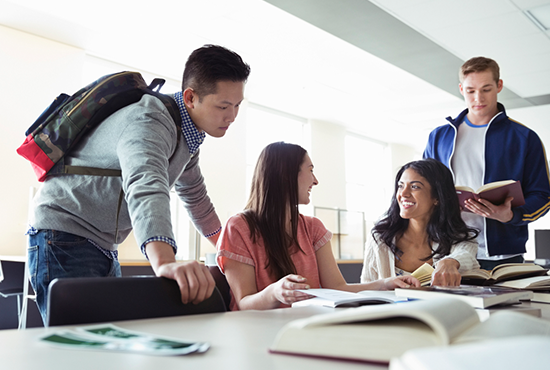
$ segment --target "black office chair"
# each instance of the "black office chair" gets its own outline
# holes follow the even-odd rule
[[[17,311],[17,322],[21,322],[21,312],[24,289],[24,272],[25,264],[20,262],[8,261],[0,261],[0,297],[5,298],[16,297]],[[4,307],[4,312],[1,313],[4,315],[9,312]],[[2,317],[2,325],[5,318],[6,317]]]
[[[210,298],[196,305],[190,303],[185,305],[181,301],[181,295],[176,281],[164,278],[151,276],[135,276],[131,277],[66,278],[56,279],[50,283],[47,307],[47,318],[48,326],[72,325],[174,316],[221,312],[226,312],[225,302],[216,287]]]
[[[225,303],[227,311],[231,310],[230,309],[231,295],[229,286],[226,278],[217,265],[209,265],[208,268],[214,279],[217,287]]]

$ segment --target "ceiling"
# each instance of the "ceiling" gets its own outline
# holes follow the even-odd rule
[[[535,129],[545,142],[550,142],[550,129],[546,123],[550,114],[550,31],[537,27],[523,11],[540,10],[543,5],[550,6],[550,0],[269,0],[200,0],[159,0],[153,1],[96,0],[87,7],[73,0],[0,0],[0,24],[9,27],[84,49],[88,54],[179,81],[188,53],[206,43],[222,44],[240,53],[253,69],[244,95],[251,102],[302,117],[338,123],[354,131],[380,140],[405,144],[422,151],[428,131],[444,122],[443,117],[457,114],[465,106],[458,92],[458,68],[469,57],[481,55],[491,57],[499,62],[505,89],[499,96],[511,115]]]

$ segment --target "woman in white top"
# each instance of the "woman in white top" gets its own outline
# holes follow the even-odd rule
[[[480,267],[476,259],[478,246],[476,240],[478,231],[467,226],[461,218],[459,204],[450,170],[440,162],[432,159],[409,162],[401,168],[397,174],[395,182],[395,191],[390,207],[383,217],[374,227],[366,246],[364,263],[360,282],[366,282],[395,276],[408,275],[426,262],[434,266],[435,270],[432,276],[432,285],[455,286],[460,284],[461,272]]]

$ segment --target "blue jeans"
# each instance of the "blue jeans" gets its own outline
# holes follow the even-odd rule
[[[48,287],[51,281],[57,278],[78,277],[91,277],[122,276],[119,262],[108,258],[105,254],[83,237],[68,233],[54,230],[41,230],[34,235],[29,235],[28,262],[29,273],[31,284],[36,294],[36,302],[45,325],[47,325],[47,313]]]

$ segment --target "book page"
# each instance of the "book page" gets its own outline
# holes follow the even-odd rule
[[[475,193],[475,191],[471,188],[467,186],[455,186],[455,190],[464,192],[468,192]]]
[[[514,183],[516,181],[514,180],[506,180],[502,181],[499,181],[486,184],[480,187],[477,191],[478,194],[484,191],[500,187],[510,184]]]
[[[435,269],[429,264],[428,263],[424,263],[424,264],[415,270],[411,275],[416,278],[418,279],[422,286],[430,285],[431,281],[432,273],[433,273]]]
[[[490,271],[485,270],[481,269],[472,269],[474,270],[469,270],[463,273],[462,274],[462,278],[465,279],[471,278],[484,279],[490,279],[491,275]]]
[[[292,307],[316,306],[339,307],[355,307],[366,304],[381,304],[407,301],[407,298],[397,298],[393,291],[384,292],[382,291],[367,291],[359,293],[354,293],[345,291],[319,288],[319,289],[298,290],[313,296],[313,298],[299,301],[293,303]]]
[[[492,272],[492,277],[496,280],[500,279],[507,276],[512,276],[530,272],[535,272],[539,271],[542,273],[544,269],[538,265],[526,263],[519,263],[517,264],[506,264],[500,265],[494,268]]]
[[[366,291],[361,291],[357,293],[359,295],[376,299],[382,299],[387,300],[393,302],[404,302],[408,301],[408,299],[404,297],[398,297],[396,296],[394,291],[392,290],[388,291],[370,290],[364,290]]]
[[[550,338],[538,336],[523,336],[515,338],[497,338],[481,343],[473,343],[454,346],[428,348],[411,350],[400,357],[393,358],[390,363],[389,370],[439,370],[490,369],[547,369],[550,362]]]
[[[345,291],[330,289],[326,289],[320,288],[316,289],[298,290],[305,293],[311,295],[327,300],[332,301],[336,303],[343,301],[347,301],[351,299],[361,298],[355,293]]]
[[[373,361],[378,362],[387,362],[393,357],[398,356],[411,348],[429,347],[443,344],[442,339],[427,325],[420,321],[408,318],[396,317],[377,320],[307,327],[299,327],[290,323],[281,330],[270,348],[271,352],[304,354],[323,357]]]
[[[421,300],[397,304],[370,306],[364,306],[323,315],[319,315],[293,322],[299,328],[305,328],[317,326],[326,326],[336,324],[344,324],[371,321],[390,318],[401,317],[412,318],[420,321],[428,325],[436,334],[441,339],[441,343],[445,344],[449,343],[469,328],[479,323],[479,318],[474,308],[466,303],[454,299],[444,298],[434,300]]]
[[[458,337],[453,343],[463,343],[498,338],[526,335],[543,335],[550,336],[550,322],[546,320],[521,313],[510,311],[502,311],[493,314],[484,322],[471,328]]]
[[[522,289],[528,288],[532,289],[536,288],[543,289],[550,289],[550,276],[544,275],[546,276],[539,276],[510,280],[494,284],[496,286],[511,288]]]

